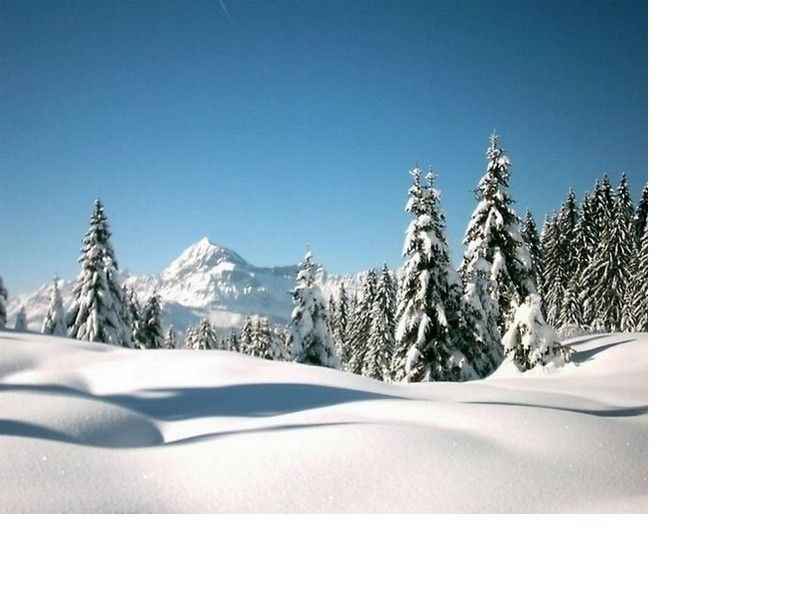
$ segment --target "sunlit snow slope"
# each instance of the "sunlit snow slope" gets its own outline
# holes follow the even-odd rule
[[[38,335],[0,331],[0,512],[645,512],[647,508],[647,334],[595,335],[573,340],[576,362],[558,371],[467,383],[387,384],[328,369],[261,360],[223,351],[135,351]]]

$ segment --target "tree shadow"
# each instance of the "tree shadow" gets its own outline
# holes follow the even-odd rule
[[[272,416],[349,402],[383,398],[400,398],[387,394],[322,385],[286,383],[261,383],[199,388],[160,388],[141,390],[145,397],[128,394],[97,395],[61,385],[0,383],[0,393],[37,393],[63,395],[95,401],[120,407],[154,419],[169,421],[218,416],[252,416],[257,417]],[[158,397],[146,397],[150,393]]]
[[[572,356],[572,362],[579,364],[592,360],[594,356],[610,348],[635,341],[632,337],[631,339],[623,340],[602,345],[595,348],[574,352]]]
[[[473,402],[464,402],[464,404],[510,406],[555,410],[589,415],[603,417],[627,417],[643,415],[648,413],[648,406],[624,407],[619,408],[597,409],[589,409],[565,407],[554,406],[517,402],[487,401],[475,401]]]

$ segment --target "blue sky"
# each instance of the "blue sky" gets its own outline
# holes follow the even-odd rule
[[[512,162],[511,190],[520,212],[530,207],[538,222],[559,205],[570,185],[582,194],[606,170],[615,183],[626,170],[635,198],[647,179],[647,2],[256,2],[235,0],[59,2],[3,1],[0,5],[0,273],[12,294],[34,288],[56,273],[72,278],[94,196],[104,198],[120,265],[140,273],[161,271],[184,247],[206,235],[260,266],[298,263],[308,241],[329,272],[350,272],[385,262],[398,265],[408,216],[403,212],[411,167],[432,165],[439,175],[451,249],[458,259],[462,235],[474,204],[472,190],[483,173],[489,133],[495,128]]]

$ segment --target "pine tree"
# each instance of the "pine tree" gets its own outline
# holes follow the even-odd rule
[[[23,332],[28,330],[27,323],[27,317],[26,310],[23,305],[19,310],[16,317],[15,326],[15,331]]]
[[[334,368],[340,368],[340,363],[336,353],[330,329],[326,305],[316,280],[318,269],[310,249],[306,254],[298,272],[295,287],[291,293],[294,303],[292,315],[292,332],[291,345],[295,362]]]
[[[427,175],[428,186],[422,187],[420,180],[420,169],[411,170],[412,182],[405,211],[415,216],[407,230],[403,252],[405,259],[401,272],[398,299],[395,339],[395,352],[392,363],[393,379],[399,381],[434,381],[460,379],[463,357],[454,343],[453,330],[460,325],[459,305],[460,283],[450,264],[449,252],[445,236],[445,218],[440,208],[440,192],[435,187],[435,176],[432,172]]]
[[[190,330],[187,334],[187,348],[198,350],[212,350],[217,348],[217,341],[216,332],[213,326],[207,318],[203,318],[196,327]]]
[[[548,231],[547,247],[545,263],[546,292],[543,304],[543,313],[547,315],[548,322],[558,329],[568,321],[568,304],[571,300],[572,292],[569,288],[579,268],[579,259],[577,251],[577,236],[578,214],[574,192],[571,188],[558,213],[554,218]]]
[[[632,223],[633,211],[627,187],[627,179],[624,173],[617,193],[612,195],[610,207],[606,206],[607,201],[603,198],[602,210],[604,227],[596,253],[587,270],[584,309],[585,316],[587,305],[591,306],[592,326],[596,329],[607,331],[621,330],[622,326],[622,314],[625,301],[625,294],[630,276],[630,262],[635,250]],[[606,176],[603,188],[608,180]]]
[[[563,274],[561,270],[560,250],[559,243],[561,237],[559,231],[559,220],[557,214],[546,218],[543,229],[542,238],[543,260],[543,295],[540,294],[542,312],[547,315],[548,321],[556,321],[561,310],[561,303],[564,295],[566,284],[563,279]]]
[[[457,332],[458,344],[464,354],[476,377],[485,377],[492,373],[499,365],[502,360],[502,350],[500,330],[498,326],[500,319],[499,307],[493,292],[494,285],[491,279],[491,266],[485,257],[485,249],[481,248],[472,254],[470,263],[464,271],[462,301],[462,323]]]
[[[632,263],[632,276],[628,286],[625,301],[625,308],[623,312],[623,330],[628,331],[648,331],[648,227],[646,223],[639,247]]]
[[[242,352],[249,355],[254,355],[255,349],[254,341],[256,333],[255,330],[257,320],[256,316],[251,315],[246,318],[243,324],[239,338],[240,350]]]
[[[583,322],[594,328],[604,329],[598,314],[606,312],[603,305],[604,300],[602,292],[604,285],[602,278],[603,265],[609,257],[601,255],[601,247],[604,237],[608,238],[608,233],[614,213],[614,194],[608,175],[604,174],[602,182],[596,182],[594,192],[584,200],[579,231],[581,274],[578,284],[578,292]]]
[[[364,374],[373,378],[386,381],[391,381],[391,363],[394,352],[395,315],[396,307],[396,283],[394,277],[385,263],[375,289],[375,294],[371,308],[370,326],[365,361]]]
[[[249,349],[247,353],[253,356],[269,360],[282,360],[284,357],[282,334],[266,317],[253,317],[251,321],[248,333],[250,337]]]
[[[531,277],[537,290],[540,294],[543,282],[543,271],[544,267],[542,250],[539,235],[534,218],[528,209],[526,211],[525,216],[522,222],[521,232],[522,238],[528,248],[531,258],[532,263],[531,272]]]
[[[554,328],[546,323],[541,312],[541,297],[537,294],[530,294],[523,303],[516,307],[510,326],[503,338],[503,344],[508,360],[512,361],[520,371],[526,371],[538,365],[545,365],[553,361],[566,361],[570,360],[571,350],[567,347],[561,345]]]
[[[141,327],[139,331],[139,337],[142,348],[151,349],[163,348],[165,344],[163,332],[162,315],[160,299],[155,292],[148,298],[143,311],[141,321]]]
[[[231,330],[227,339],[227,350],[234,352],[240,352],[240,341],[239,336],[236,330]]]
[[[136,294],[132,287],[125,285],[123,287],[123,304],[122,319],[129,326],[130,342],[130,347],[137,348],[146,348],[146,338],[143,332],[144,326],[144,315]]]
[[[123,301],[122,292],[117,280],[117,263],[110,241],[111,234],[107,222],[102,203],[98,197],[95,202],[90,221],[90,226],[84,238],[80,261],[80,271],[74,293],[76,310],[69,324],[69,336],[78,339],[127,346],[130,342],[130,333],[123,318]]]
[[[635,222],[635,240],[640,241],[646,237],[645,232],[648,221],[648,187],[646,184],[642,191],[641,198],[637,207]]]
[[[7,311],[6,304],[8,297],[8,293],[6,289],[3,284],[3,280],[0,276],[0,328],[4,328],[6,324],[7,320]]]
[[[332,332],[337,352],[343,365],[347,365],[350,359],[350,355],[348,341],[349,315],[350,308],[349,297],[345,289],[344,282],[340,282],[338,292],[335,296],[331,296],[333,307],[331,314],[332,320]]]
[[[501,320],[499,327],[510,316],[513,304],[536,290],[531,274],[532,261],[528,247],[524,242],[520,230],[520,221],[513,208],[513,201],[508,190],[510,161],[499,146],[499,136],[492,134],[487,152],[488,163],[486,173],[479,182],[476,192],[477,205],[469,222],[463,243],[467,247],[459,270],[465,281],[469,281],[468,270],[478,254],[491,265],[490,276],[492,284],[491,291],[499,307]]]
[[[367,350],[370,335],[372,312],[372,308],[376,300],[376,292],[378,281],[376,272],[371,268],[362,281],[360,292],[353,304],[352,313],[349,319],[349,328],[347,332],[347,343],[349,358],[347,369],[351,372],[357,374],[364,374],[365,370]]]
[[[177,347],[176,333],[174,328],[171,324],[166,335],[165,346],[163,346],[167,349],[176,349]]]
[[[59,336],[66,336],[66,331],[65,315],[62,298],[58,284],[58,279],[54,278],[48,310],[42,328],[42,333],[45,334]]]
[[[195,327],[191,326],[188,326],[185,333],[184,340],[184,348],[189,349],[194,349],[196,337]]]

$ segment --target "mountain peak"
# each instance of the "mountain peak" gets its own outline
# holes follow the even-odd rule
[[[208,270],[224,263],[229,263],[234,266],[243,266],[253,268],[235,252],[210,240],[206,235],[199,240],[188,247],[164,270],[163,275],[168,278],[177,276],[184,273]]]

